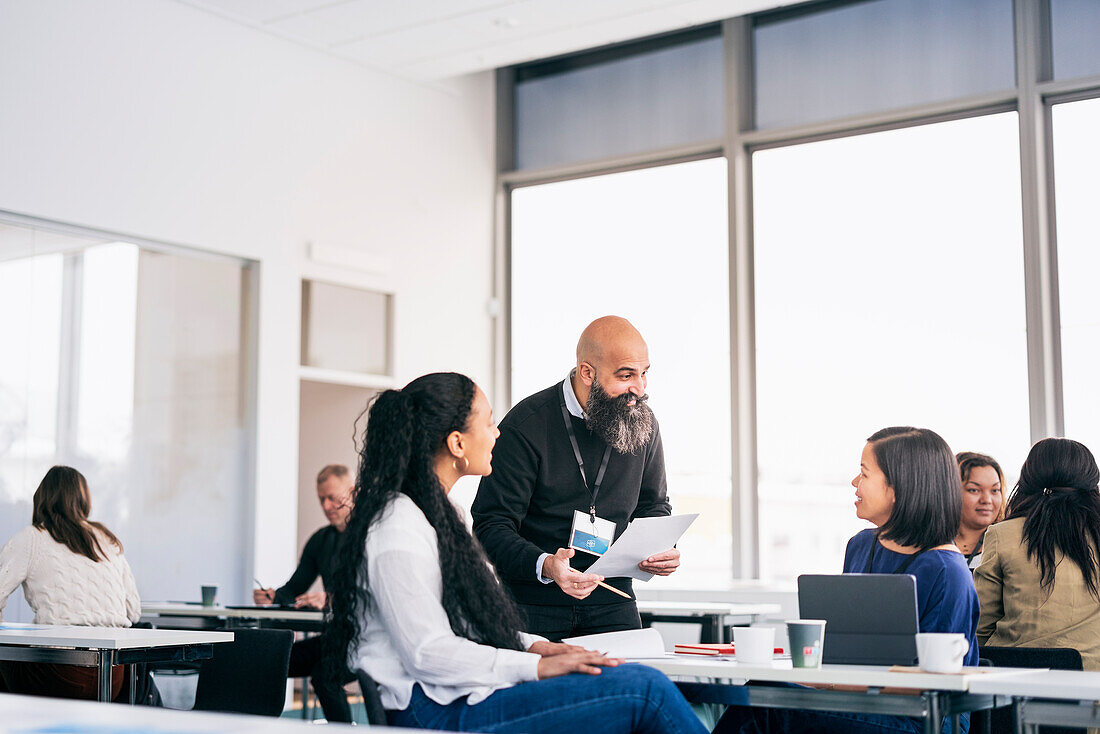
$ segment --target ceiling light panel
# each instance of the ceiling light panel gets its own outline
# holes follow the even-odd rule
[[[335,45],[352,40],[367,38],[435,23],[442,23],[467,13],[502,9],[514,4],[514,0],[418,0],[414,2],[405,2],[374,0],[347,0],[288,18],[272,25],[283,32],[328,45]]]
[[[331,5],[341,0],[184,0],[187,4],[212,10],[255,23],[263,24],[292,15]]]

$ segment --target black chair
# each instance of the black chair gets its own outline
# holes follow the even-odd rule
[[[382,704],[377,684],[371,676],[364,671],[358,669],[356,672],[366,711],[368,724],[386,726],[388,722],[385,710]]]
[[[1077,650],[1070,648],[1039,648],[984,646],[979,648],[979,657],[997,667],[1041,668],[1082,671],[1083,667],[1082,657]],[[971,732],[995,733],[1016,731],[1013,711],[1010,707],[983,712],[975,712],[971,722]],[[1078,734],[1086,730],[1077,728],[1051,727],[1040,727],[1041,734]]]
[[[203,661],[199,674],[194,710],[212,711],[272,716],[278,716],[282,713],[285,700],[290,651],[293,641],[293,632],[288,630],[248,629],[233,628],[234,638],[233,643],[220,643],[213,646],[213,658]]]

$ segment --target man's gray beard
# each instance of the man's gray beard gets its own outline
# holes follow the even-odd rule
[[[586,407],[586,425],[613,449],[622,454],[634,454],[649,443],[652,437],[654,428],[653,413],[646,403],[648,396],[636,396],[628,392],[614,398],[608,395],[597,380],[593,381]],[[632,406],[627,404],[632,397],[637,402]]]

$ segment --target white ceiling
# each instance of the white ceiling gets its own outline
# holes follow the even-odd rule
[[[437,80],[661,33],[789,4],[797,0],[177,0],[185,4],[352,62],[409,79],[426,81]]]

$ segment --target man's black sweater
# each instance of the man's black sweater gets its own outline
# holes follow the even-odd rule
[[[493,450],[492,474],[482,479],[472,509],[474,531],[504,582],[519,603],[541,605],[605,604],[622,601],[621,597],[599,587],[585,599],[579,601],[563,593],[555,583],[541,584],[535,577],[538,556],[567,546],[575,509],[588,513],[592,495],[583,482],[567,433],[558,397],[564,386],[560,382],[519,402],[500,423],[501,434]],[[615,522],[617,539],[632,518],[669,515],[672,509],[667,499],[663,450],[656,419],[650,443],[634,455],[611,452],[606,473],[596,501],[597,516]],[[589,480],[593,484],[607,444],[588,429],[583,419],[570,416]],[[577,550],[570,566],[584,571],[597,557]],[[606,582],[630,593],[630,578],[613,578]]]
[[[344,536],[336,527],[330,524],[318,530],[306,542],[298,565],[291,577],[284,585],[276,590],[274,600],[275,604],[292,605],[298,596],[305,593],[320,575],[326,593],[331,593],[334,574],[338,560],[338,555]]]

